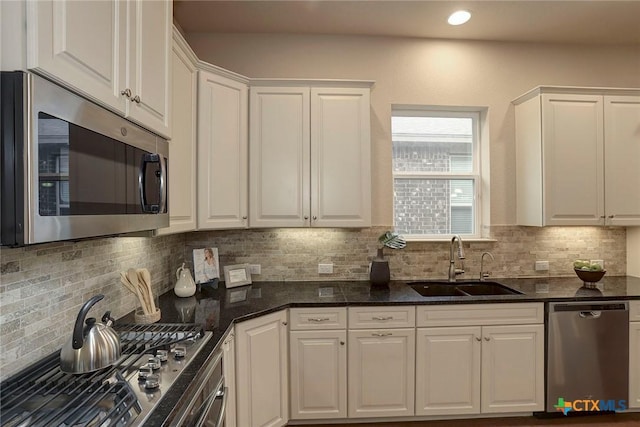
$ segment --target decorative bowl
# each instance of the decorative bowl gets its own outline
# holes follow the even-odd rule
[[[583,282],[588,283],[594,283],[600,281],[606,273],[606,270],[596,271],[584,270],[574,269],[576,274]]]

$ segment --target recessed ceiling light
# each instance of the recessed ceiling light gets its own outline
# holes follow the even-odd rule
[[[449,16],[448,21],[449,24],[454,26],[461,25],[465,23],[470,19],[471,15],[472,14],[468,11],[464,10],[460,10],[453,13]]]

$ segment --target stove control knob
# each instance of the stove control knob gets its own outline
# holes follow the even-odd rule
[[[154,357],[150,357],[147,362],[147,364],[152,370],[156,370],[160,368],[161,366],[161,362],[158,358]]]
[[[145,389],[149,390],[153,390],[159,388],[159,376],[156,374],[150,374],[152,375],[148,375],[145,381]]]
[[[157,350],[156,353],[156,358],[162,362],[166,362],[168,359],[168,354],[167,350]]]
[[[175,360],[176,359],[181,359],[185,357],[186,355],[186,347],[182,346],[176,346],[173,350]]]
[[[140,367],[138,371],[138,380],[141,381],[145,381],[148,376],[152,375],[153,371],[151,367],[146,364]]]

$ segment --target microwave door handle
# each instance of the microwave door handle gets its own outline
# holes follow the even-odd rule
[[[167,190],[166,192],[167,184],[167,179],[166,159],[164,159],[162,155],[158,154],[160,166],[160,172],[159,199],[160,200],[159,209],[158,213],[162,213],[166,211],[167,195]]]
[[[162,195],[164,188],[164,169],[161,155],[146,153],[142,155],[142,163],[139,171],[138,182],[139,187],[141,208],[144,213],[156,213],[160,212],[160,205],[151,204],[147,204],[146,189],[146,168],[148,163],[159,163],[161,168],[160,175],[160,204],[163,205],[163,199]]]

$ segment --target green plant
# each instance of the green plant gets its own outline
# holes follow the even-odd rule
[[[406,242],[404,238],[398,234],[390,231],[387,231],[380,236],[379,235],[378,242],[384,247],[388,247],[394,249],[401,249],[406,246]]]

